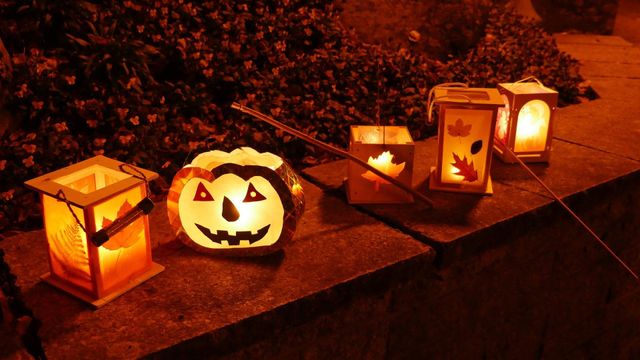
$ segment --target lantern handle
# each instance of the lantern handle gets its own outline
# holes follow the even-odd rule
[[[55,196],[59,201],[63,201],[65,202],[67,207],[77,223],[87,236],[89,235],[88,232],[73,210],[71,204],[67,198],[65,193],[64,193],[63,189],[59,189]]]
[[[146,176],[142,171],[135,167],[127,163],[123,163],[118,166],[118,167],[121,171],[127,174],[144,181],[146,186],[148,187],[148,179]],[[139,175],[138,177],[134,174],[125,170],[125,166],[131,169]]]
[[[524,78],[513,83],[513,85],[524,83],[532,81],[536,82],[539,85],[543,87],[545,87],[543,83],[537,78],[534,76],[529,76],[525,78]]]
[[[432,114],[433,110],[433,106],[435,101],[443,98],[454,98],[466,100],[469,102],[473,102],[470,98],[464,95],[450,95],[434,98],[434,91],[438,88],[468,88],[467,84],[459,82],[453,82],[449,83],[444,83],[438,84],[432,87],[429,92],[427,102],[427,110],[428,108],[427,117],[427,124],[429,125],[433,124]]]

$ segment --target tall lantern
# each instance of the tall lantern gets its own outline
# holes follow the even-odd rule
[[[412,185],[414,154],[415,144],[406,126],[351,126],[350,133],[349,153],[365,161],[372,166],[409,187]],[[413,202],[413,196],[352,161],[348,161],[347,196],[349,203],[353,204],[376,203],[402,203]]]
[[[435,190],[440,190],[457,192],[491,194],[492,190],[490,175],[491,151],[493,145],[494,131],[498,110],[505,105],[497,89],[459,87],[463,84],[454,83],[447,86],[436,86],[431,90],[429,98],[429,117],[434,106],[438,106],[439,112],[438,139],[438,154],[436,167],[431,169],[429,188]]]
[[[515,158],[506,149],[510,149],[519,159],[525,162],[549,162],[551,147],[553,118],[557,107],[558,92],[546,87],[536,78],[530,77],[514,83],[502,83],[498,85],[498,90],[501,94],[506,105],[499,113],[496,125],[494,148],[496,155],[502,160],[509,163],[517,162]],[[532,79],[535,82],[527,82]]]
[[[48,244],[50,272],[42,276],[43,280],[97,307],[101,306],[165,269],[152,261],[148,220],[147,215],[154,206],[148,196],[147,182],[158,177],[156,173],[129,165],[103,156],[98,156],[27,181],[26,186],[39,192],[42,201],[45,232]]]

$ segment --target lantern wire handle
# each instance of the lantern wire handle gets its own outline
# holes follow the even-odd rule
[[[514,88],[522,84],[532,81],[536,82],[538,85],[544,88],[546,88],[544,84],[537,78],[534,76],[529,76],[525,78],[524,78],[513,83],[512,83],[510,87],[513,88]]]
[[[467,84],[459,82],[451,82],[449,83],[444,83],[438,84],[432,87],[428,93],[427,104],[427,122],[429,125],[433,124],[432,113],[435,100],[443,98],[456,98],[466,100],[469,102],[472,100],[468,97],[463,95],[449,95],[441,97],[434,98],[434,94],[436,89],[441,88],[447,89],[448,88],[468,88]]]
[[[67,207],[77,223],[87,236],[89,235],[86,229],[73,210],[71,204],[67,198],[66,195],[62,189],[59,189],[57,193],[56,194],[56,198],[65,202]]]
[[[508,147],[504,147],[510,154],[537,182],[541,184],[544,189],[576,220],[604,249],[621,265],[634,277],[636,281],[640,282],[640,279],[636,273],[612,250],[591,228],[582,221],[580,217],[573,212],[560,197],[555,194],[521,159]]]
[[[144,181],[146,187],[148,188],[148,180],[144,173],[135,167],[131,165],[126,163],[123,163],[118,166],[120,170],[121,171],[134,177],[140,179]],[[137,177],[136,174],[134,174],[125,170],[125,166],[131,169],[136,173],[139,175]]]
[[[258,111],[235,102],[230,106],[233,108],[267,123],[302,140],[329,152],[352,161],[363,167],[399,188],[412,195],[433,209],[434,205],[432,200],[417,191],[395,179],[346,151],[342,150],[318,140],[302,132],[292,128]]]

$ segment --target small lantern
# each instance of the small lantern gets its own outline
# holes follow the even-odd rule
[[[164,267],[152,262],[148,220],[147,215],[154,206],[148,196],[147,181],[158,178],[156,173],[142,169],[102,156],[98,156],[27,181],[26,186],[40,193],[43,209],[44,226],[48,244],[50,272],[42,276],[43,280],[97,307],[101,306],[162,271]]]
[[[367,161],[367,163],[410,188],[412,183],[415,144],[406,126],[351,126],[349,152],[358,158]],[[404,203],[413,202],[412,195],[385,180],[352,161],[348,162],[347,195],[349,203],[353,204],[376,203]]]
[[[220,255],[262,255],[276,251],[293,238],[298,221],[304,210],[304,196],[300,182],[290,166],[279,157],[268,152],[260,153],[251,148],[243,147],[229,153],[216,150],[200,154],[194,160],[175,175],[167,198],[169,221],[179,238],[187,245],[201,252]]]
[[[558,92],[546,87],[537,79],[530,77],[515,83],[502,83],[498,85],[498,90],[501,94],[506,106],[499,112],[496,126],[494,148],[496,155],[502,160],[509,164],[517,161],[506,149],[510,149],[520,159],[525,162],[548,162],[550,158],[553,120],[558,100]],[[536,82],[526,82],[532,79]]]
[[[429,100],[429,116],[434,105],[439,106],[438,145],[437,167],[431,169],[429,188],[435,190],[439,190],[459,192],[491,194],[492,190],[490,175],[491,156],[496,118],[499,109],[504,106],[502,98],[496,89],[483,88],[464,88],[448,86],[435,86],[429,95],[435,98]]]

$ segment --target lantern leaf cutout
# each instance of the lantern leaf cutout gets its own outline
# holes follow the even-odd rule
[[[170,224],[184,243],[198,251],[211,254],[226,255],[260,255],[270,253],[279,249],[293,237],[298,220],[304,210],[304,197],[299,180],[291,168],[279,157],[270,153],[260,153],[251,148],[243,147],[229,153],[217,150],[207,152],[199,155],[175,175],[167,199],[167,206]]]
[[[405,162],[398,164],[393,163],[394,156],[389,151],[385,151],[377,157],[369,157],[367,163],[372,166],[393,178],[397,178],[404,169],[405,167]],[[389,184],[389,182],[370,171],[367,171],[360,176],[374,183],[374,187],[375,191],[379,191],[380,184]]]
[[[462,119],[457,119],[454,125],[448,125],[447,128],[448,134],[454,137],[465,137],[469,135],[471,130],[472,126],[471,124],[465,125]]]
[[[468,164],[466,156],[461,160],[457,154],[453,153],[454,160],[455,162],[451,164],[459,171],[454,175],[459,175],[464,177],[463,180],[464,181],[472,182],[478,180],[477,170],[474,169],[473,160]]]
[[[143,224],[141,220],[137,220],[126,227],[108,241],[102,245],[105,248],[111,250],[117,250],[123,248],[128,248],[135,244],[139,240],[143,230]],[[123,216],[134,207],[127,201],[125,201],[118,210],[117,215],[118,219]],[[102,228],[107,227],[114,222],[104,216],[102,223]]]
[[[76,278],[90,281],[90,274],[82,270],[89,268],[88,257],[83,246],[83,240],[80,234],[81,229],[77,223],[71,223],[52,236],[50,244],[50,253],[52,256],[52,260],[56,261],[58,265],[62,268],[64,274],[72,278]]]
[[[478,140],[474,142],[471,147],[471,154],[474,155],[478,153],[482,148],[483,144],[482,140]]]

